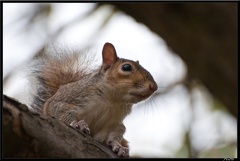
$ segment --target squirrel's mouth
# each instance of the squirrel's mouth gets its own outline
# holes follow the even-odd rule
[[[143,100],[149,97],[151,94],[141,95],[143,94],[130,93],[130,95],[131,95],[139,100]]]

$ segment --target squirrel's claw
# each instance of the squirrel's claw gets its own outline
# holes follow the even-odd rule
[[[129,157],[129,148],[125,147],[124,147],[119,143],[116,141],[109,141],[106,143],[110,146],[111,146],[113,152],[114,152],[120,157]]]
[[[77,121],[70,122],[72,123],[69,125],[80,131],[87,134],[90,134],[90,130],[87,123],[83,120],[81,120],[77,122]]]

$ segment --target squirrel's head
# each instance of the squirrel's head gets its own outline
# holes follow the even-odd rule
[[[121,97],[124,102],[129,103],[136,103],[146,99],[152,95],[157,89],[158,87],[151,74],[139,64],[139,61],[135,61],[119,58],[114,47],[111,43],[105,43],[105,44],[102,51],[102,58],[103,60],[101,68],[101,73],[104,74],[105,79],[109,85],[111,85],[113,90],[113,94],[117,96],[117,97]]]

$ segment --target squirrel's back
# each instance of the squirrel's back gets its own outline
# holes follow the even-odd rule
[[[30,76],[35,80],[31,80],[30,86],[36,88],[35,92],[32,96],[30,105],[34,110],[38,112],[42,112],[42,108],[47,99],[54,95],[61,85],[64,85],[70,83],[75,82],[90,74],[89,69],[88,69],[92,59],[93,55],[89,56],[87,52],[83,50],[82,51],[76,50],[62,49],[57,46],[48,46],[41,49],[37,56],[32,60],[28,66]]]

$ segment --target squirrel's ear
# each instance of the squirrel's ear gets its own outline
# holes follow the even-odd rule
[[[111,43],[105,43],[103,47],[102,54],[103,63],[102,66],[103,70],[105,70],[112,66],[112,64],[116,62],[118,59],[118,57],[116,51],[114,47]]]

